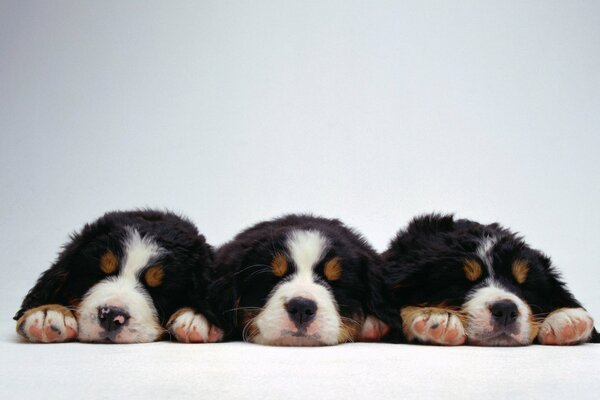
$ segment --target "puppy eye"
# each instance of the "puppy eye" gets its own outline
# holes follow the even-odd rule
[[[271,265],[274,275],[278,277],[282,277],[287,272],[288,266],[287,260],[285,256],[281,253],[278,253],[273,259],[271,263]]]
[[[109,250],[101,256],[100,261],[100,268],[103,273],[108,274],[114,273],[117,269],[118,265],[118,260],[116,256],[112,251]]]
[[[342,269],[339,257],[335,257],[327,262],[324,266],[324,274],[326,279],[330,281],[334,281],[340,279],[342,271]]]
[[[529,267],[526,261],[522,260],[517,260],[513,262],[512,267],[512,273],[516,281],[520,284],[522,284],[527,278],[529,270]]]
[[[482,269],[480,264],[476,260],[470,259],[465,261],[463,268],[465,275],[468,280],[473,281],[477,280],[482,274]]]
[[[153,287],[157,287],[161,285],[163,281],[165,274],[163,267],[160,265],[154,265],[147,270],[144,275],[144,279],[148,286]]]

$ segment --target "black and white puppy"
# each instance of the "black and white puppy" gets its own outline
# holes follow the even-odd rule
[[[212,265],[213,251],[191,222],[170,212],[140,210],[127,212],[110,212],[73,234],[53,265],[41,275],[35,286],[29,291],[16,315],[18,334],[33,342],[60,342],[77,339],[88,342],[134,343],[156,341],[164,336],[167,326],[179,341],[218,341],[223,334],[202,315],[195,311],[205,309],[209,269]]]
[[[539,343],[562,345],[586,342],[595,334],[592,317],[570,293],[547,257],[539,251],[531,248],[518,236],[497,224],[484,225],[464,219],[456,220],[450,215],[433,214],[416,218],[392,240],[389,248],[384,254],[384,282],[390,294],[387,314],[397,316],[388,322],[403,332],[406,339],[419,342],[450,345],[468,344],[494,346],[528,345],[536,339]]]
[[[215,268],[219,275],[210,291],[215,307],[221,307],[227,336],[265,345],[311,346],[329,345],[358,340],[376,340],[385,333],[387,327],[370,316],[370,298],[369,275],[378,261],[378,255],[362,237],[339,221],[306,215],[291,215],[260,223],[238,234],[234,239],[216,251]]]

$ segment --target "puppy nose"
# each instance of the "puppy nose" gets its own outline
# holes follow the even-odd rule
[[[516,304],[509,300],[503,300],[494,303],[490,305],[490,311],[495,322],[502,326],[508,326],[515,322],[517,318],[518,314],[518,310]]]
[[[289,317],[295,324],[298,328],[306,326],[314,319],[317,309],[317,304],[312,300],[307,299],[302,297],[295,297],[290,300],[286,305],[286,309],[289,315]]]
[[[121,308],[113,307],[102,307],[98,309],[98,318],[100,326],[104,328],[108,332],[116,331],[122,328],[130,317],[128,313]]]

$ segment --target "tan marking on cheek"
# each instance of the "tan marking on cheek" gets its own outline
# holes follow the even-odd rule
[[[242,313],[241,319],[239,322],[242,328],[242,340],[249,342],[253,342],[255,338],[260,332],[254,321],[257,316],[258,316],[259,312],[254,310],[244,310]]]
[[[465,261],[463,268],[465,275],[468,280],[473,281],[477,280],[481,275],[482,273],[482,269],[480,264],[476,260],[470,259]]]
[[[529,270],[529,267],[526,261],[522,260],[517,260],[513,262],[512,267],[512,273],[517,282],[520,284],[524,283],[527,278]]]
[[[342,269],[339,257],[335,257],[327,262],[324,267],[324,274],[327,280],[334,281],[340,279],[342,271]]]
[[[275,257],[273,259],[271,263],[271,266],[273,270],[274,275],[280,277],[282,277],[286,272],[288,267],[288,263],[286,257],[281,253],[277,253]]]
[[[529,335],[529,342],[530,344],[534,341],[538,334],[542,323],[542,320],[540,320],[534,317],[531,309],[528,304],[527,306],[529,310],[529,318],[527,322],[528,323],[530,328]]]
[[[353,342],[358,339],[365,319],[359,315],[355,315],[351,318],[342,318],[341,320],[339,332],[338,337],[338,344],[349,342]]]
[[[112,251],[109,250],[101,256],[100,261],[100,269],[106,274],[110,274],[115,272],[118,266],[118,260],[116,256]]]
[[[156,265],[149,268],[145,273],[144,278],[149,287],[157,287],[161,285],[163,281],[165,274],[163,267],[160,265]]]

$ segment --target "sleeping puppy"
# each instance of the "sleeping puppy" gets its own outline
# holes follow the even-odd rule
[[[566,288],[547,256],[529,246],[518,236],[497,224],[484,225],[468,220],[456,220],[450,215],[445,216],[434,214],[416,218],[392,240],[389,248],[384,254],[384,282],[390,294],[388,313],[397,317],[389,321],[397,329],[401,329],[407,340],[434,344],[457,345],[465,343],[490,346],[513,346],[530,344],[535,340],[542,344],[565,345],[587,342],[595,333],[591,316]]]
[[[73,234],[53,265],[41,275],[35,286],[29,291],[16,315],[18,333],[31,342],[60,342],[78,339],[87,342],[138,343],[159,340],[166,332],[165,327],[170,327],[174,337],[181,341],[215,341],[221,338],[221,331],[210,324],[206,318],[193,310],[205,308],[208,269],[212,264],[213,251],[192,223],[170,212],[142,210],[126,212],[110,212]]]
[[[291,215],[260,223],[238,234],[234,239],[216,251],[215,268],[219,275],[210,291],[216,308],[221,307],[227,336],[265,345],[309,346],[329,345],[358,340],[376,340],[386,332],[387,326],[369,316],[370,302],[369,274],[378,260],[378,255],[361,236],[338,221],[306,215]]]

